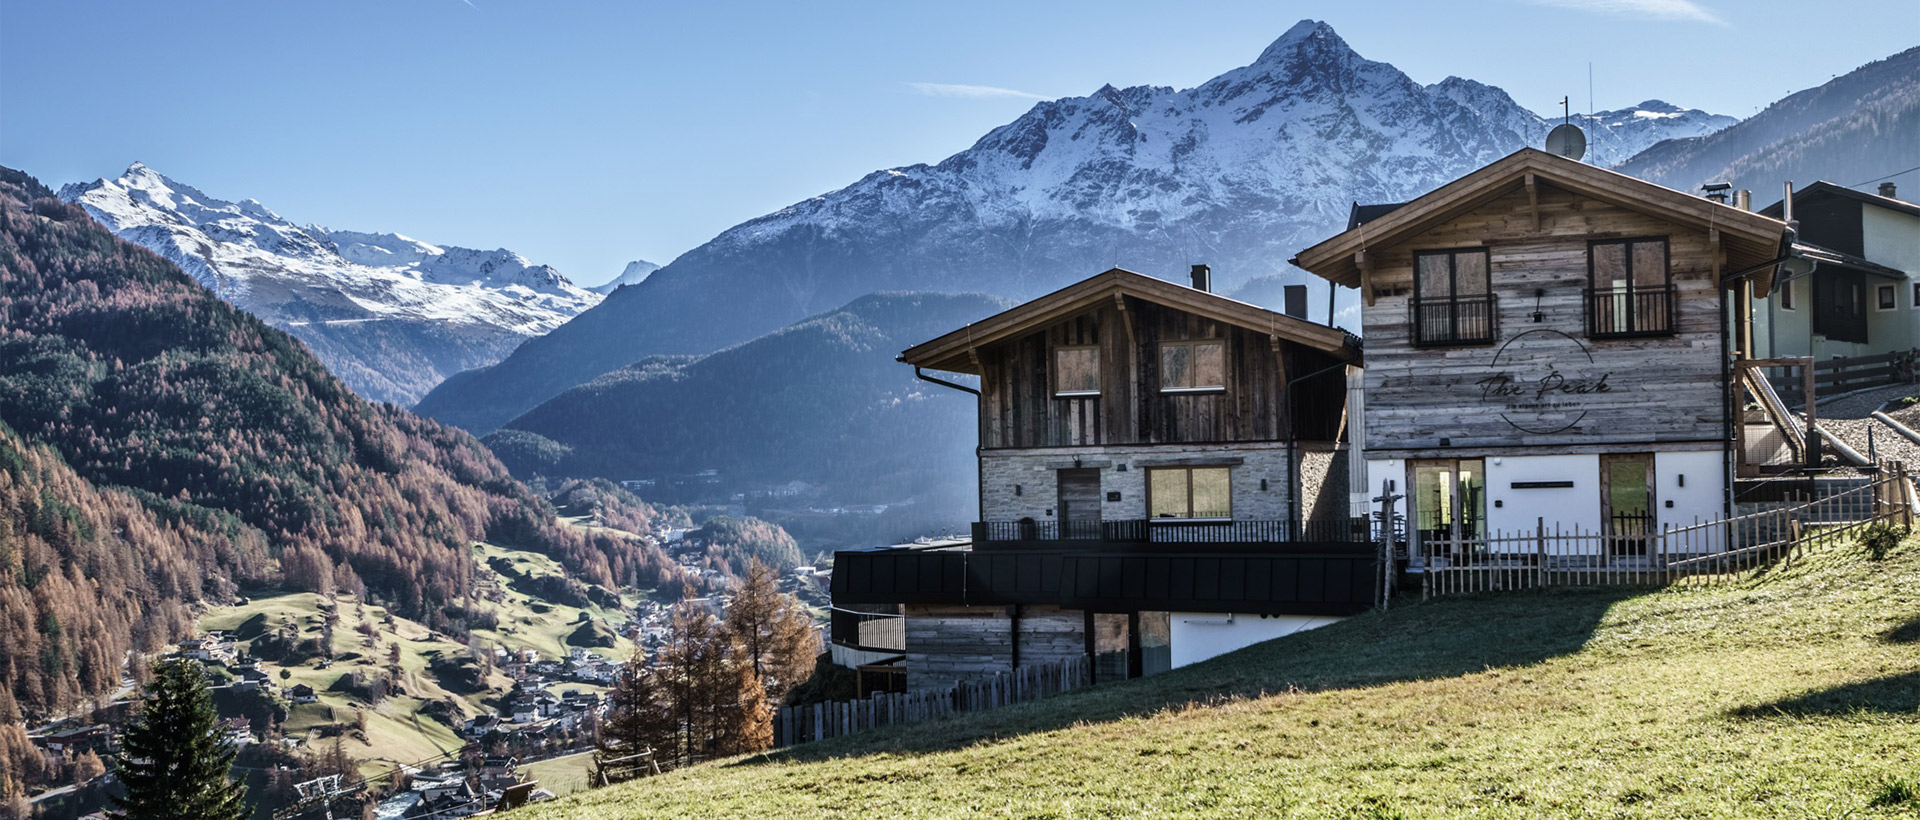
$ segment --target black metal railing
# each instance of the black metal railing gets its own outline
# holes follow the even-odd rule
[[[1674,287],[1639,287],[1631,290],[1591,289],[1586,291],[1588,336],[1597,338],[1664,335],[1672,334],[1675,328]]]
[[[839,645],[878,651],[904,651],[904,634],[901,627],[902,609],[896,605],[870,605],[859,609],[832,607],[829,611],[829,635],[832,642]],[[863,609],[877,609],[886,611],[860,611]]]
[[[1411,304],[1414,343],[1418,346],[1438,346],[1464,344],[1492,343],[1497,335],[1497,298],[1490,295],[1443,298],[1429,298],[1415,297]]]
[[[1090,522],[1066,522],[1035,520],[976,522],[973,526],[973,543],[977,546],[996,544],[1043,543],[1052,546],[1072,546],[1074,542],[1097,544],[1199,543],[1204,544],[1270,544],[1304,542],[1329,543],[1362,543],[1371,540],[1368,518],[1340,518],[1299,522],[1280,520],[1221,520],[1162,518]]]

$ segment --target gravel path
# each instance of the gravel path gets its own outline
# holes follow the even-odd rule
[[[1818,405],[1818,425],[1860,452],[1881,461],[1900,460],[1911,466],[1920,466],[1920,447],[1880,421],[1871,418],[1871,413],[1886,403],[1903,397],[1920,395],[1920,385],[1901,384],[1822,401]],[[1912,407],[1888,413],[1905,424],[1920,430],[1920,403]]]

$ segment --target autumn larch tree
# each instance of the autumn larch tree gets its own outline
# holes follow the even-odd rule
[[[820,639],[812,617],[797,597],[779,590],[777,570],[755,558],[749,562],[746,574],[726,612],[725,627],[764,688],[766,699],[778,702],[794,687],[805,681],[811,673],[820,650]]]

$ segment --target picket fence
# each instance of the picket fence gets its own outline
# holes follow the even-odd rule
[[[1426,563],[1422,597],[1551,586],[1662,585],[1721,582],[1742,579],[1758,569],[1793,560],[1809,548],[1852,538],[1859,529],[1884,522],[1911,529],[1920,503],[1905,465],[1898,462],[1887,462],[1875,477],[1854,487],[1781,508],[1632,535],[1549,529],[1542,520],[1534,532],[1496,533],[1483,538],[1427,539],[1418,549]]]
[[[1093,683],[1089,658],[1077,657],[1054,663],[1021,667],[978,679],[961,682],[948,689],[876,694],[864,699],[779,708],[775,714],[773,727],[776,746],[789,746],[857,733],[886,726],[911,724],[959,713],[983,711],[1085,688]]]

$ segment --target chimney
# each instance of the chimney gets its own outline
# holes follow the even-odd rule
[[[1191,285],[1194,289],[1206,292],[1211,292],[1211,285],[1210,266],[1203,264],[1196,264],[1191,266]]]
[[[1731,183],[1719,182],[1717,183],[1710,183],[1702,186],[1703,196],[1712,201],[1722,204],[1727,204]]]
[[[1734,207],[1744,211],[1751,211],[1751,190],[1742,189],[1735,192],[1733,203]]]
[[[1301,319],[1306,319],[1307,303],[1307,287],[1302,283],[1301,285],[1284,285],[1284,313],[1288,316]]]
[[[1880,183],[1878,190],[1879,196],[1891,199],[1896,199],[1896,186],[1894,182],[1889,181]]]

